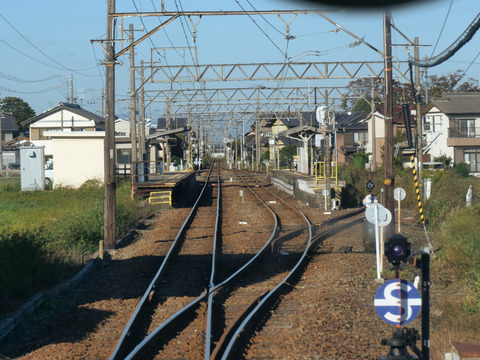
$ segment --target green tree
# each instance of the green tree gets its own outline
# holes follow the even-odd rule
[[[446,75],[429,75],[427,84],[428,98],[434,98],[442,96],[446,92],[463,92],[480,91],[479,81],[473,78],[464,78],[465,74],[461,69]],[[363,110],[368,112],[371,111],[370,100],[371,102],[371,79],[367,78],[362,78],[350,82],[347,86],[347,92],[344,96],[340,106],[345,110],[354,111]],[[395,105],[410,104],[414,103],[411,84],[408,82],[402,82],[393,80],[393,100]],[[379,80],[374,82],[375,103],[378,105],[383,105],[383,97],[384,91],[383,86]],[[426,98],[422,95],[422,101]]]
[[[4,97],[0,101],[3,105],[1,110],[4,112],[8,112],[13,113],[17,123],[20,130],[25,130],[26,128],[21,125],[22,122],[31,118],[35,116],[35,112],[30,106],[30,105],[20,98],[16,97]]]
[[[464,78],[464,74],[462,70],[457,70],[456,72],[445,75],[437,76],[439,75],[430,75],[428,78],[428,87],[429,97],[441,97],[444,93],[449,92],[461,92],[480,91],[478,80],[472,78],[468,78],[461,82]]]
[[[293,163],[293,157],[297,155],[297,146],[293,145],[287,145],[289,146],[285,146],[279,150],[280,164],[280,166],[291,166]]]
[[[348,91],[341,103],[341,108],[345,110],[354,111],[362,111],[371,112],[371,79],[363,78],[351,81],[347,87]],[[393,81],[394,105],[400,105],[406,103],[413,103],[413,98],[411,86],[409,83],[401,83],[398,81]],[[375,104],[383,104],[383,97],[384,91],[383,86],[380,81],[375,81],[374,84]]]

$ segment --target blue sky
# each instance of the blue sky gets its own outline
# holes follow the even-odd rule
[[[104,84],[104,68],[100,64],[104,58],[104,51],[98,43],[90,43],[91,39],[104,39],[106,31],[106,0],[85,0],[81,1],[63,0],[16,0],[3,3],[0,12],[0,97],[15,96],[24,99],[38,114],[56,105],[70,96],[70,79],[73,78],[74,97],[87,109],[99,113],[101,109],[101,95]],[[285,24],[276,16],[212,16],[202,17],[197,26],[197,43],[199,64],[222,64],[272,62],[285,62],[285,53],[290,62],[297,55],[317,51],[322,56],[305,56],[299,61],[337,61],[382,60],[381,56],[366,46],[348,47],[356,40],[344,32],[335,32],[335,26],[318,15],[297,15],[290,25],[290,33],[295,39],[285,40]],[[395,26],[411,39],[418,35],[421,44],[432,46],[421,48],[421,57],[430,56],[436,43],[435,55],[456,40],[480,12],[480,0],[434,0],[420,5],[403,6],[391,9]],[[325,10],[328,17],[383,52],[383,10],[361,11],[357,9],[340,9],[309,5],[286,0],[165,0],[166,11],[186,10],[252,10],[254,5],[256,10],[288,9],[308,9]],[[150,62],[151,47],[171,49],[161,50],[157,59],[168,65],[193,64],[193,52],[177,48],[192,46],[192,22],[197,23],[198,18],[184,19],[175,21],[136,48],[136,59]],[[446,74],[459,69],[468,70],[465,76],[480,79],[480,57],[474,61],[480,50],[480,32],[449,61],[429,70],[430,74]],[[116,67],[117,115],[128,114],[127,96],[129,91],[128,56],[123,56],[118,60],[124,63]],[[159,0],[117,0],[117,12],[152,11],[161,7]],[[159,18],[144,18],[142,23],[139,18],[126,18],[123,23],[125,29],[133,22],[135,30],[152,29],[159,24]],[[154,118],[164,115],[164,106],[161,102],[153,104],[146,112]],[[402,46],[393,49],[395,60],[407,60],[406,48]],[[393,42],[405,44],[405,40],[394,31]],[[209,87],[231,87],[231,84],[209,83]],[[238,86],[251,87],[259,84],[244,82]],[[320,80],[308,86],[324,86]],[[293,18],[286,14],[283,19],[288,22]],[[143,33],[137,30],[134,37],[139,38]],[[118,21],[117,38],[121,36]],[[182,87],[200,86],[193,83]],[[118,42],[117,51],[123,46]]]

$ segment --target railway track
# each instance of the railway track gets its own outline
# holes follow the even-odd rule
[[[268,209],[271,225],[270,235],[250,244],[249,255],[232,262],[231,250],[237,241],[234,236],[224,236],[221,224],[222,212],[222,188],[224,184],[217,164],[210,169],[201,193],[155,278],[144,295],[140,304],[126,327],[118,344],[110,359],[143,359],[151,357],[157,359],[185,358],[226,359],[237,358],[242,346],[248,342],[253,330],[264,321],[265,315],[300,269],[312,244],[312,225],[305,215],[245,172],[236,171],[232,176],[241,181],[255,201]],[[169,304],[172,294],[185,294],[180,301]],[[217,173],[215,183],[210,181],[214,167]],[[176,263],[167,269],[167,264],[174,259]],[[212,206],[200,206],[208,203]],[[159,277],[164,278],[160,284]]]
[[[302,247],[305,252],[311,239],[311,225],[305,216],[254,180],[243,175],[236,174],[261,204],[268,208],[272,220],[271,233],[266,241],[260,240],[252,255],[244,258],[245,263],[234,271],[228,260],[228,250],[224,254],[223,247],[229,248],[228,241],[234,241],[233,237],[221,239],[221,192],[222,184],[218,164],[216,186],[209,186],[209,180],[212,176],[212,167],[200,195],[160,268],[127,325],[110,359],[143,359],[149,356],[156,358],[198,358],[203,351],[205,359],[232,357],[236,347],[235,340],[239,338],[236,332],[245,330],[246,325],[288,278],[289,271],[295,268],[302,256],[295,251]],[[262,261],[261,270],[253,277],[244,276],[261,257]],[[168,307],[169,294],[189,294]],[[215,206],[200,206],[208,202]],[[291,252],[297,256],[285,256]],[[189,344],[187,353],[184,343]],[[208,290],[202,292],[206,285]]]
[[[278,335],[275,331],[292,327],[291,317],[296,309],[277,311],[277,305],[293,288],[308,262],[310,252],[335,231],[335,219],[330,225],[324,224],[320,232],[312,236],[312,226],[305,215],[284,201],[285,195],[246,173],[222,169],[217,166],[209,170],[200,195],[186,219],[181,226],[171,226],[167,233],[176,239],[159,241],[170,247],[161,257],[160,267],[156,270],[142,270],[142,278],[150,276],[152,280],[127,320],[114,320],[118,324],[123,322],[125,327],[121,335],[116,337],[112,344],[112,337],[118,331],[113,324],[106,324],[91,338],[99,338],[93,344],[108,341],[103,346],[103,355],[93,357],[99,359],[211,359],[248,358],[253,348],[258,353],[271,351],[268,345]],[[263,220],[260,226],[251,226],[259,217]],[[126,313],[124,305],[117,313]],[[178,231],[176,236],[171,234],[176,227]],[[238,195],[243,190],[243,198]]]

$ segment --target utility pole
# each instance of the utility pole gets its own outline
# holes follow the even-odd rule
[[[146,153],[146,146],[145,141],[146,143],[145,124],[145,95],[144,86],[142,86],[140,90],[140,112],[139,131],[140,139],[139,143],[140,159],[142,161],[146,161],[145,155]],[[140,63],[141,68],[140,73],[142,85],[145,81],[144,74],[143,59]]]
[[[101,99],[101,114],[102,118],[105,118],[105,97],[104,88],[102,88]]]
[[[170,166],[170,161],[169,159],[170,155],[170,151],[168,143],[168,136],[165,136],[163,150],[166,161],[164,161],[164,172],[168,171]],[[170,130],[170,100],[171,99],[167,98],[166,103],[166,130]]]
[[[239,170],[238,163],[238,138],[239,140],[238,131],[238,118],[235,113],[236,134],[235,145],[235,169]]]
[[[115,13],[115,0],[107,0],[107,19],[106,42],[106,58],[105,62],[106,70],[106,106],[105,129],[104,154],[104,193],[105,191],[104,200],[105,207],[104,216],[104,244],[106,249],[113,249],[116,247],[115,234],[116,223],[115,219],[116,205],[115,151],[114,125],[115,117],[115,58],[114,33],[115,19],[113,14]]]
[[[75,103],[74,95],[73,84],[73,74],[71,74],[70,77],[70,101],[71,103]]]
[[[395,226],[394,200],[393,193],[394,188],[393,147],[393,102],[392,69],[392,56],[391,33],[391,17],[390,13],[384,13],[384,30],[385,66],[384,70],[385,82],[384,94],[385,148],[384,154],[385,156],[384,171],[385,207],[391,212],[392,220],[385,228],[385,239],[394,234]]]
[[[331,173],[331,165],[330,142],[330,133],[329,129],[328,129],[332,122],[330,116],[330,109],[328,103],[328,92],[329,91],[325,90],[325,106],[326,110],[325,114],[326,116],[324,130],[325,152],[325,190],[326,206],[325,211],[329,210],[331,202],[331,183],[330,179]]]
[[[371,80],[371,134],[372,138],[371,143],[372,154],[370,168],[372,172],[376,172],[376,150],[377,152],[376,145],[376,134],[375,113],[375,106],[374,95],[375,97],[374,84],[375,80],[373,77]]]
[[[4,105],[3,103],[0,103],[0,170],[4,169],[3,168],[3,141],[2,124],[3,114],[2,110],[1,110]]]
[[[259,97],[260,99],[260,89],[258,86],[257,91],[257,108],[256,115],[255,136],[255,147],[256,153],[255,151],[256,161],[256,171],[260,170],[259,169],[260,156],[261,146],[259,137],[259,133],[260,119],[259,120],[260,113],[259,115],[260,102]]]
[[[136,112],[136,101],[135,70],[134,47],[135,46],[131,46],[130,53],[130,136],[131,144],[132,162],[134,163],[138,161],[137,146],[137,135]],[[134,41],[134,35],[133,24],[129,24],[129,41],[130,45],[132,45]]]
[[[422,120],[421,107],[419,102],[417,100],[416,105],[416,130],[417,138],[416,146],[417,164],[417,169],[419,185],[419,193],[423,195],[423,155],[422,136],[423,138]],[[420,74],[419,67],[415,65],[415,87],[418,94],[420,93]],[[415,61],[419,61],[419,41],[418,37],[414,37],[414,57]]]

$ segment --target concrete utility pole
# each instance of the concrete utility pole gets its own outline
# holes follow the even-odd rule
[[[417,165],[417,169],[419,185],[419,190],[422,197],[423,195],[423,152],[422,139],[423,135],[422,122],[421,106],[418,101],[416,104],[416,117],[417,139],[418,141],[416,145]],[[417,92],[420,93],[420,74],[419,67],[415,65],[415,87]],[[415,61],[419,61],[419,41],[418,37],[414,37],[414,57]]]
[[[330,207],[331,203],[331,169],[330,136],[330,131],[325,131],[329,128],[332,123],[330,115],[330,110],[328,102],[328,94],[325,90],[325,116],[326,116],[324,129],[325,154],[325,185],[326,211],[328,211]],[[333,108],[333,117],[335,116]]]
[[[3,114],[2,110],[1,110],[4,105],[3,103],[0,103],[0,170],[4,169],[3,168],[3,141],[2,124]]]
[[[134,47],[132,46],[130,52],[130,134],[131,146],[132,162],[138,161],[137,148],[137,135],[136,112],[136,96],[135,73],[135,64]],[[134,35],[133,24],[129,24],[129,41],[131,45],[133,44],[134,40]]]
[[[391,17],[389,13],[384,13],[384,36],[385,58],[385,65],[384,74],[385,78],[384,99],[385,143],[384,176],[385,202],[384,206],[391,212],[392,218],[391,223],[384,228],[386,238],[394,234],[395,228],[395,222],[394,201],[393,192],[394,188],[393,147],[393,102],[392,69],[392,56],[391,33]]]
[[[376,172],[377,165],[376,162],[377,161],[376,156],[376,134],[375,113],[375,103],[374,99],[375,95],[374,87],[375,79],[372,78],[371,81],[371,134],[372,140],[371,144],[372,154],[370,168],[372,172]]]
[[[113,249],[116,247],[115,234],[116,223],[115,219],[116,205],[115,151],[114,123],[115,119],[115,66],[114,29],[115,19],[113,14],[115,13],[115,0],[107,0],[107,20],[106,43],[106,58],[105,62],[106,70],[106,106],[105,129],[104,154],[104,199],[105,208],[104,217],[104,244],[106,249]]]
[[[140,139],[139,138],[139,143],[140,161],[146,161],[145,155],[146,153],[146,144],[145,121],[145,95],[144,86],[142,86],[140,92],[140,120],[138,125],[140,130],[138,131]],[[141,69],[140,75],[142,83],[142,85],[145,81],[144,76],[143,60],[140,61]]]
[[[256,171],[260,170],[259,169],[260,157],[261,146],[260,141],[259,127],[260,125],[260,116],[259,112],[260,104],[260,88],[257,88],[257,110],[256,115],[255,136],[255,149]]]
[[[70,77],[70,97],[69,102],[72,103],[72,104],[76,102],[74,97],[73,82],[73,74],[71,74]]]

